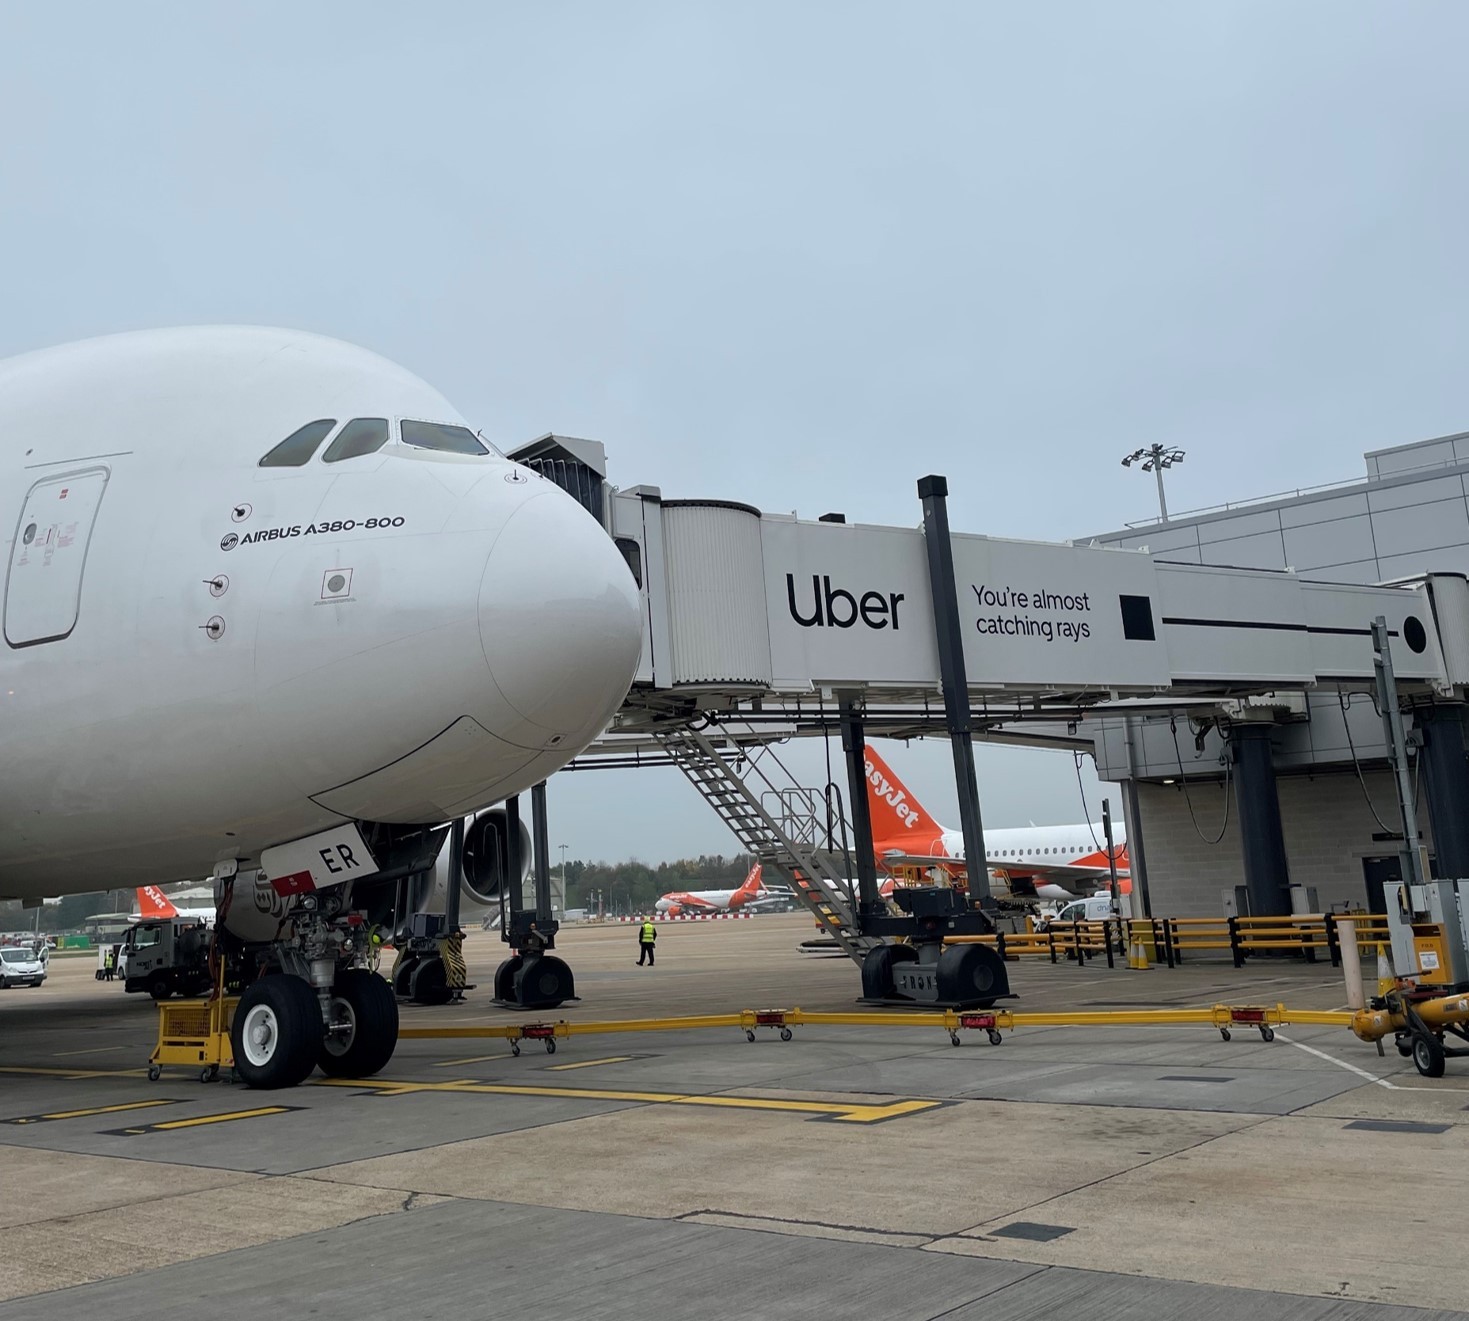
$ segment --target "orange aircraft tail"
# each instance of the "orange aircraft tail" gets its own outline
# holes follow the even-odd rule
[[[757,862],[752,867],[743,883],[731,898],[731,908],[742,906],[745,902],[758,898],[762,890],[762,865]]]
[[[942,827],[925,811],[876,750],[869,743],[865,750],[868,801],[874,841],[885,844],[906,839],[911,840],[916,851],[924,851],[931,847],[932,841],[942,834]]]
[[[137,896],[140,916],[145,919],[167,918],[177,916],[178,911],[171,901],[156,886],[146,886],[137,888]]]

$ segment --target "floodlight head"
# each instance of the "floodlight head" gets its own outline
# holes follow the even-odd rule
[[[1121,459],[1122,466],[1126,467],[1130,467],[1134,456],[1129,455]]]
[[[1141,465],[1143,471],[1150,472],[1154,470],[1154,461],[1150,458]]]

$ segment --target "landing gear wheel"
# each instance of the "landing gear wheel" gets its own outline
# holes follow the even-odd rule
[[[1267,1043],[1275,1041],[1275,1034],[1273,1028],[1269,1026],[1261,1026],[1260,1033],[1263,1041]]]
[[[756,1033],[752,1030],[746,1030],[745,1034],[748,1042],[753,1043],[756,1039]]]
[[[988,1039],[991,1045],[997,1046],[1001,1044],[1003,1039],[1001,1033],[997,1030],[992,1028],[988,1030]]]
[[[166,978],[158,977],[149,982],[148,991],[154,1001],[162,1001],[170,998],[173,993],[172,985]]]
[[[1446,1055],[1443,1046],[1436,1038],[1426,1035],[1415,1035],[1412,1045],[1412,1057],[1419,1074],[1430,1079],[1444,1076]]]
[[[415,969],[411,979],[411,998],[416,1003],[427,1005],[440,1005],[448,1003],[452,995],[443,961],[436,954],[424,958]]]
[[[296,1086],[305,1080],[314,1069],[321,1049],[323,1031],[317,995],[307,982],[291,975],[277,974],[260,978],[245,989],[235,1010],[231,1030],[231,1041],[237,1070],[244,1083],[252,1088],[271,1089]]]
[[[780,1028],[779,1035],[781,1042],[789,1042],[793,1037],[793,1033],[791,1028],[784,1026]]]
[[[1231,1040],[1231,1031],[1227,1028],[1221,1028],[1220,1031],[1221,1037],[1223,1041],[1227,1042]]]
[[[345,1022],[350,1030],[344,1035],[328,1034],[322,1041],[318,1062],[322,1072],[329,1076],[361,1078],[376,1074],[390,1061],[396,1045],[399,1022],[398,1006],[392,991],[385,980],[363,968],[349,968],[338,974],[333,988],[331,1010],[333,1022]]]
[[[147,1074],[150,1081],[158,1081],[162,1075],[162,1069],[160,1065],[155,1064],[149,1066]]]
[[[556,1041],[552,1038],[545,1038],[545,1049],[547,1054],[552,1054],[556,1053],[557,1047]]]

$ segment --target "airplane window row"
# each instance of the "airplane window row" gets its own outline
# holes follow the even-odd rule
[[[483,455],[492,452],[474,433],[462,426],[405,419],[400,425],[401,443],[417,448],[469,455]],[[376,452],[391,440],[392,430],[389,419],[366,417],[347,421],[322,455],[322,462],[334,463]],[[311,460],[322,442],[337,426],[336,419],[318,419],[303,426],[275,446],[259,460],[260,467],[302,467]]]

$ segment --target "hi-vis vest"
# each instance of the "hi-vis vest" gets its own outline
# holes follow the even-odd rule
[[[654,925],[651,921],[646,921],[641,925],[640,936],[640,943],[652,943],[656,941],[656,929]]]

